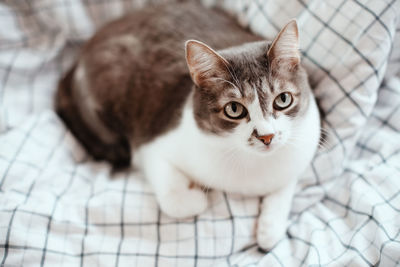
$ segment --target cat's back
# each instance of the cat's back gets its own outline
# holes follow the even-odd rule
[[[97,32],[93,38],[83,47],[82,60],[89,61],[87,65],[94,69],[88,71],[98,74],[97,70],[104,70],[106,66],[115,65],[122,65],[125,76],[134,77],[134,79],[149,82],[149,76],[153,81],[156,77],[157,85],[166,85],[169,89],[173,80],[178,78],[180,84],[182,76],[189,81],[188,71],[185,59],[184,42],[190,39],[195,39],[206,43],[216,50],[252,41],[261,40],[261,38],[245,30],[237,23],[236,19],[231,17],[222,11],[205,7],[198,3],[190,2],[150,6],[143,9],[137,10],[122,18],[110,23]]]
[[[159,45],[166,46],[172,49],[180,49],[176,52],[183,52],[184,48],[184,42],[189,39],[197,39],[210,45],[215,49],[219,49],[241,44],[247,42],[261,40],[261,38],[243,29],[236,21],[236,19],[217,9],[207,8],[196,2],[190,2],[188,3],[179,3],[150,6],[143,9],[133,11],[128,15],[109,24],[102,28],[86,45],[86,49],[92,49],[101,46],[115,38],[128,34],[135,37],[140,43],[142,51],[151,51]],[[181,57],[184,55],[179,53]]]

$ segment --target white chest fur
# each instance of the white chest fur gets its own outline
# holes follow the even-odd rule
[[[151,162],[153,157],[163,159],[185,174],[189,178],[204,186],[229,192],[241,193],[247,195],[264,195],[280,188],[300,176],[312,159],[319,141],[319,120],[318,111],[314,99],[311,99],[308,110],[297,128],[296,136],[304,141],[297,144],[288,144],[281,147],[272,153],[264,155],[247,151],[238,151],[225,144],[223,137],[214,136],[202,132],[196,125],[190,105],[185,108],[182,120],[179,127],[134,152],[135,163],[139,168],[147,162]],[[152,168],[157,168],[156,163]]]

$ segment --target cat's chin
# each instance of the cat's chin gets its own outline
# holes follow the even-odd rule
[[[248,150],[252,152],[252,153],[257,155],[262,156],[270,155],[276,151],[278,146],[276,145],[271,145],[267,146],[264,146],[250,147]]]

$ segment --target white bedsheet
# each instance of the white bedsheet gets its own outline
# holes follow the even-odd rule
[[[98,27],[111,19],[145,4],[143,0],[80,1],[76,0],[37,0],[33,1],[0,1],[0,266],[245,266],[249,265],[270,266],[395,266],[400,264],[400,53],[398,24],[400,4],[395,0],[351,0],[347,1],[285,0],[268,1],[256,0],[224,1],[204,1],[208,4],[218,4],[236,15],[243,25],[268,38],[272,38],[289,19],[295,17],[299,22],[303,60],[309,72],[311,82],[325,116],[323,126],[328,131],[327,144],[319,150],[312,164],[300,181],[293,203],[287,234],[269,253],[259,252],[255,239],[255,229],[260,200],[216,191],[209,192],[210,209],[195,218],[179,221],[171,219],[160,213],[152,191],[140,174],[128,172],[113,174],[106,163],[95,163],[85,152],[54,112],[53,97],[57,80],[70,66],[79,47]]]

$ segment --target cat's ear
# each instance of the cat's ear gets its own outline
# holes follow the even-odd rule
[[[272,68],[287,68],[292,69],[300,63],[299,40],[298,26],[296,20],[291,20],[279,33],[275,39],[272,43],[267,53],[270,64]]]
[[[190,40],[185,43],[186,51],[186,59],[189,70],[193,81],[197,86],[202,87],[206,86],[210,83],[216,78],[226,78],[228,62],[224,58],[211,48],[205,44],[201,42],[194,40]]]

